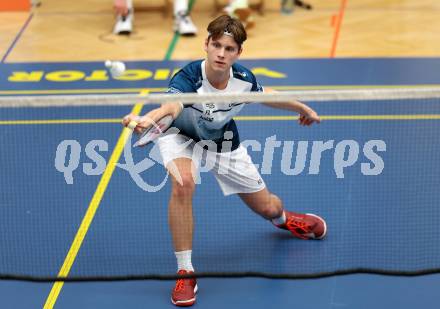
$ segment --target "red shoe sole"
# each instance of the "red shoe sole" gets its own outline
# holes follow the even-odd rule
[[[195,297],[188,300],[179,301],[175,301],[173,300],[175,299],[171,298],[171,302],[175,305],[180,307],[184,307],[191,306],[195,303],[196,299],[196,296],[193,296]],[[194,294],[196,294],[198,290],[198,288],[197,283],[194,289]]]

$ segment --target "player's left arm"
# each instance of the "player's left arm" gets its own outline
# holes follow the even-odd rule
[[[317,113],[311,108],[305,104],[300,102],[296,100],[294,100],[287,102],[268,102],[263,104],[273,108],[282,109],[296,112],[300,115],[298,119],[299,124],[309,126],[314,123],[320,123],[321,120]],[[267,93],[276,92],[276,91],[270,88],[265,87],[263,91]]]

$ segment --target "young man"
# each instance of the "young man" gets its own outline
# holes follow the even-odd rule
[[[157,121],[165,115],[171,115],[174,119],[173,126],[180,130],[179,134],[170,134],[159,138],[158,144],[165,165],[172,176],[172,191],[169,203],[169,223],[178,266],[178,274],[188,274],[194,271],[191,261],[193,228],[192,205],[192,197],[195,189],[194,172],[201,163],[201,156],[196,156],[198,141],[212,141],[210,150],[204,160],[214,162],[212,170],[224,194],[238,194],[248,207],[265,219],[271,221],[276,227],[290,231],[294,236],[304,239],[322,239],[326,233],[326,223],[322,218],[311,214],[300,214],[284,210],[281,200],[269,191],[244,147],[240,145],[236,126],[233,118],[243,107],[244,103],[220,104],[196,104],[183,106],[180,102],[165,104],[141,117],[135,130],[139,132],[144,127],[150,127],[151,121]],[[224,14],[214,20],[208,26],[208,36],[204,46],[207,56],[205,60],[195,61],[187,65],[172,78],[168,92],[177,93],[207,93],[263,91],[251,71],[235,63],[242,52],[242,45],[247,36],[244,28],[240,21]],[[178,279],[172,294],[172,303],[178,306],[188,306],[194,304],[197,288],[196,279]],[[319,123],[320,119],[314,110],[296,100],[283,103],[266,103],[266,105],[299,113],[299,121],[301,125],[310,125],[315,122]],[[137,119],[132,115],[127,115],[122,122],[127,126],[130,121]],[[222,148],[224,139],[231,140],[230,147]]]
[[[114,0],[114,9],[116,13],[116,22],[113,31],[116,34],[129,34],[132,32],[134,16],[134,12],[132,0]],[[197,34],[197,28],[193,23],[189,15],[188,10],[188,0],[174,0],[174,26],[173,30],[177,32],[182,35],[186,35],[188,36]]]

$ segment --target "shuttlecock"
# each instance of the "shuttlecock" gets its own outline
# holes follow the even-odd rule
[[[115,78],[120,77],[124,73],[126,68],[124,63],[119,61],[113,61],[107,60],[106,62],[105,60],[105,65],[109,70],[112,77]]]

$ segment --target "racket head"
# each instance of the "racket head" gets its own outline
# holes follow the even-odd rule
[[[133,146],[134,147],[139,147],[144,146],[153,141],[165,132],[171,125],[173,121],[173,117],[170,115],[166,115],[160,119],[150,127],[143,132],[142,133],[138,140]]]

